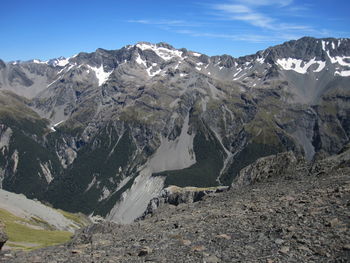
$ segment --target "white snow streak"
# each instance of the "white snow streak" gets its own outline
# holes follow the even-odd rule
[[[327,51],[327,54],[332,64],[336,64],[337,63],[342,66],[348,68],[350,67],[350,60],[350,56],[342,56],[331,57],[329,53],[329,51]],[[334,75],[338,75],[341,76],[346,77],[350,76],[350,70],[345,70],[341,71],[336,71]],[[348,60],[349,62],[347,62]]]
[[[337,71],[336,70],[335,75],[338,75],[344,77],[349,77],[350,75],[350,70],[346,71],[340,71],[342,72]]]
[[[321,61],[317,61],[316,58],[314,58],[307,62],[305,62],[302,60],[291,58],[285,58],[281,59],[278,59],[277,62],[284,70],[292,70],[298,73],[302,74],[306,74],[308,70],[309,67],[314,64],[318,64],[318,68],[316,70],[312,70],[315,72],[319,72],[324,68],[325,64],[325,62]]]
[[[150,67],[146,69],[146,70],[149,76],[152,77],[159,74],[162,70],[161,69],[157,70],[153,70],[153,66]]]
[[[147,67],[146,63],[141,57],[139,53],[137,59],[136,57],[136,61],[139,65],[143,65],[142,64],[146,67]]]
[[[63,122],[65,121],[63,120],[59,122],[50,127],[50,128],[52,132],[56,132],[55,126],[56,127],[62,123]]]

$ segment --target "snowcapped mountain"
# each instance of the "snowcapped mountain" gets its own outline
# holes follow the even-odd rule
[[[188,186],[204,186],[229,185],[240,169],[263,156],[287,150],[292,150],[310,160],[320,155],[337,153],[350,139],[350,89],[350,39],[317,39],[306,37],[295,41],[290,41],[244,57],[236,58],[227,55],[211,57],[184,49],[177,49],[165,43],[154,44],[143,42],[116,50],[97,49],[94,53],[80,53],[70,58],[59,58],[44,62],[36,60],[25,62],[0,62],[0,118],[1,124],[0,137],[1,177],[3,189],[18,192],[50,202],[55,206],[71,211],[99,214],[118,222],[130,222],[143,213],[150,199],[158,195],[163,188],[169,185]]]

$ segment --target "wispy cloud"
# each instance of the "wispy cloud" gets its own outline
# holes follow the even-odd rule
[[[292,10],[299,7],[295,6],[289,6],[294,2],[291,0],[262,0],[258,1],[248,0],[243,1],[241,0],[237,0],[232,2],[224,4],[216,4],[212,6],[212,9],[219,12],[217,15],[228,20],[232,20],[241,21],[256,27],[274,31],[295,30],[313,30],[311,26],[305,25],[298,25],[279,22],[281,21],[272,15],[273,12],[266,12],[258,11],[263,7],[269,7],[269,9],[274,9],[276,8],[282,10],[287,8],[287,6],[289,10]]]
[[[199,5],[201,9],[201,16],[188,18],[192,21],[185,20],[187,18],[177,20],[167,19],[139,19],[129,20],[126,22],[154,26],[156,26],[161,29],[180,34],[196,37],[201,37],[223,39],[238,41],[245,41],[254,43],[261,42],[282,41],[299,38],[306,35],[321,36],[326,36],[330,35],[329,30],[314,27],[309,24],[294,23],[295,16],[306,15],[309,13],[311,7],[306,4],[295,4],[294,0],[221,0],[223,1],[210,4],[203,4]]]
[[[183,20],[179,20],[163,19],[158,20],[152,19],[132,19],[125,21],[129,23],[134,23],[148,25],[160,26],[179,27],[196,27],[205,25],[203,23],[195,22],[191,22]]]
[[[253,6],[268,6],[275,5],[280,7],[284,7],[289,5],[293,3],[293,0],[258,0],[260,1],[252,0],[237,0],[236,2],[242,3],[246,5]]]
[[[273,41],[283,41],[291,39],[297,39],[303,36],[303,35],[278,34],[270,35],[263,34],[244,33],[230,34],[218,33],[214,33],[202,32],[190,30],[175,30],[174,32],[181,34],[189,35],[195,37],[203,37],[220,39],[224,39],[236,41],[245,41],[253,43],[267,43]]]

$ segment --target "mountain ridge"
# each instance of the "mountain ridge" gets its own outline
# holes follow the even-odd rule
[[[350,39],[324,39],[302,38],[237,59],[227,55],[211,57],[184,49],[175,49],[167,44],[152,44],[144,42],[110,51],[101,49],[91,53],[80,53],[69,59],[52,60],[51,65],[40,62],[8,63],[0,71],[0,88],[27,97],[15,122],[13,116],[1,115],[1,171],[0,176],[4,189],[16,192],[23,192],[31,197],[47,201],[64,210],[98,214],[119,222],[129,222],[142,215],[150,199],[154,198],[168,185],[205,187],[230,184],[241,169],[261,157],[291,150],[309,160],[322,153],[329,155],[336,154],[349,142],[350,133],[349,82],[347,75],[349,68]],[[41,125],[35,124],[36,120],[27,117],[30,110],[34,110]],[[8,102],[11,95],[2,93],[4,103]],[[187,156],[189,161],[184,163],[183,156]]]

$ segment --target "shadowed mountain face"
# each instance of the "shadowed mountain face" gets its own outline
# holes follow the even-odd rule
[[[0,180],[4,189],[47,201],[65,210],[99,214],[118,222],[130,222],[143,213],[149,201],[160,193],[163,188],[169,185],[203,187],[221,185],[230,185],[240,170],[260,157],[288,150],[304,156],[310,161],[316,155],[336,154],[350,139],[350,40],[302,38],[260,51],[253,55],[237,58],[226,55],[211,57],[184,49],[178,50],[165,43],[153,44],[143,42],[112,51],[100,49],[93,53],[82,53],[67,59],[61,58],[43,62],[39,61],[0,63],[0,169]]]

